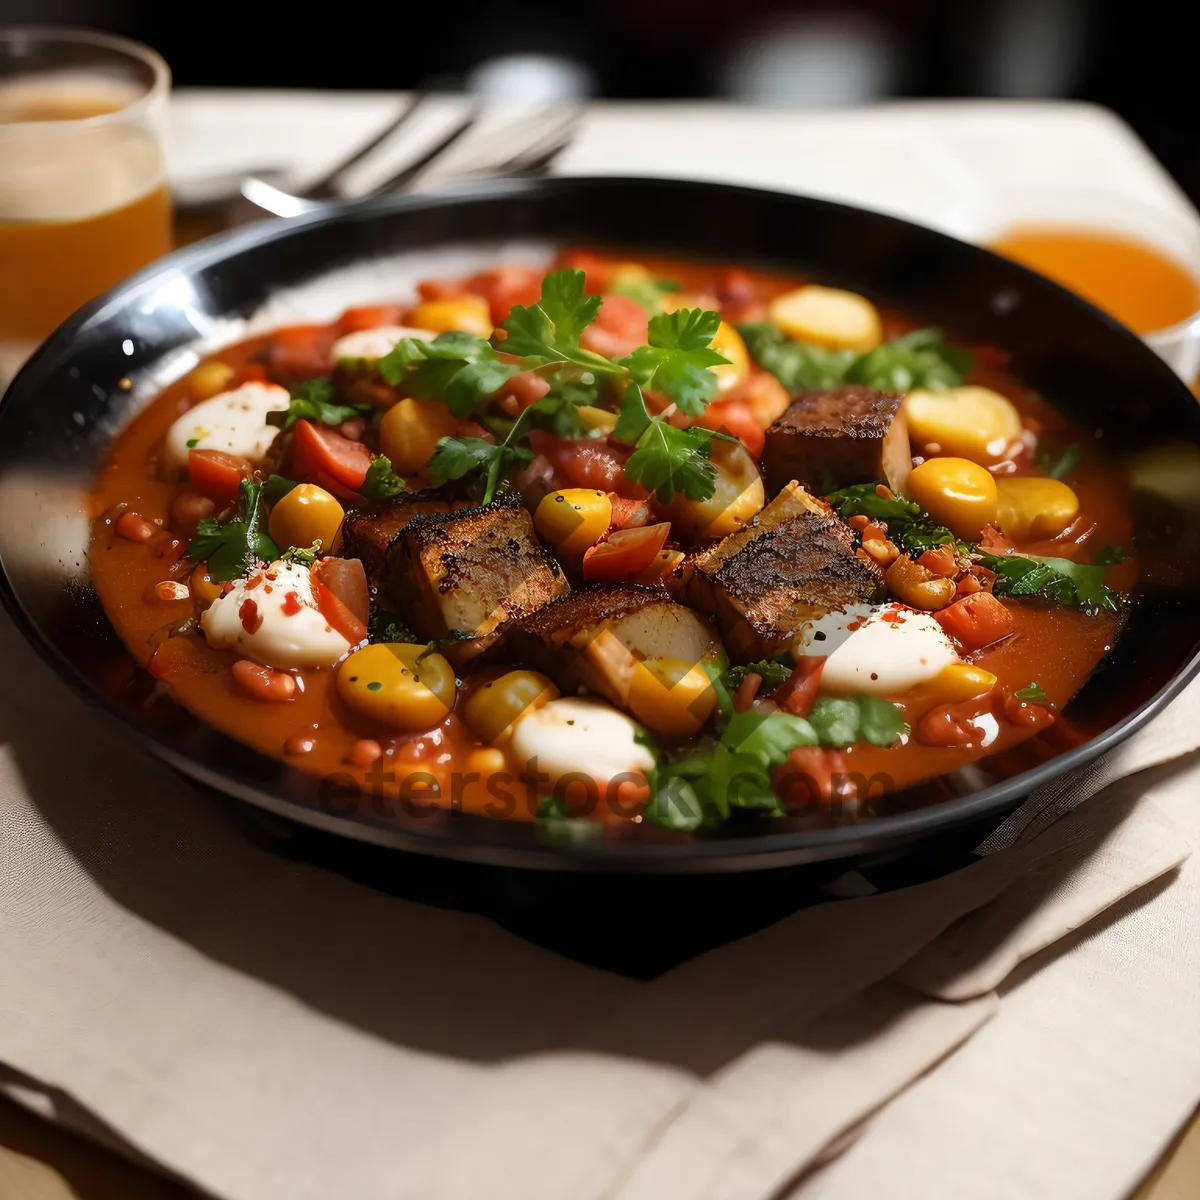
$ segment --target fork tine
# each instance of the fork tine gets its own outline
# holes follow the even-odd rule
[[[336,164],[321,177],[306,188],[302,194],[305,198],[318,199],[332,198],[337,195],[336,183],[343,174],[361,161],[408,122],[419,111],[429,98],[429,93],[417,93],[406,107],[377,133]]]
[[[577,131],[581,120],[581,112],[573,114],[539,146],[531,146],[519,152],[503,164],[504,169],[517,173],[530,173],[546,169],[569,146]]]
[[[469,132],[480,120],[482,105],[478,102],[473,104],[466,117],[428,150],[415,160],[394,174],[369,189],[366,195],[376,195],[402,189]]]

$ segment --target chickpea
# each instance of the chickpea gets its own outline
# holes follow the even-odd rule
[[[369,766],[383,755],[383,748],[377,740],[369,738],[363,738],[356,741],[351,747],[346,756],[346,761],[353,765],[361,767]]]
[[[607,493],[594,489],[572,488],[549,493],[540,502],[534,516],[534,524],[540,536],[562,555],[581,558],[585,550],[597,543],[608,529],[612,521],[612,503]]]
[[[344,510],[339,502],[330,492],[314,484],[305,483],[298,485],[285,494],[271,511],[268,521],[268,533],[279,547],[307,547],[317,544],[319,554],[328,554],[345,516]]]
[[[738,530],[751,521],[765,503],[764,487],[755,461],[742,444],[719,439],[712,442],[712,459],[718,469],[714,495],[706,501],[697,501],[678,494],[662,511],[671,521],[673,531],[698,541],[723,537]]]
[[[293,676],[247,659],[242,659],[235,662],[231,669],[234,680],[247,695],[256,700],[266,702],[288,702],[294,698],[296,691],[296,681]]]
[[[158,527],[136,512],[126,512],[116,521],[115,530],[118,535],[124,539],[136,542],[148,542],[158,531]]]
[[[152,603],[161,604],[168,604],[189,599],[191,594],[188,586],[169,580],[165,580],[152,585],[147,591],[147,600]]]
[[[539,673],[526,670],[515,670],[507,673],[476,688],[467,699],[462,710],[462,719],[481,741],[493,744],[510,735],[514,726],[524,716],[559,696],[559,690],[550,679]]]
[[[316,739],[310,736],[298,735],[287,739],[283,746],[284,752],[290,756],[301,756],[311,753],[316,747]]]
[[[901,556],[896,558],[884,575],[889,590],[893,596],[911,607],[930,612],[946,608],[956,597],[956,585],[954,579],[936,575],[909,558]]]
[[[228,389],[236,375],[236,371],[232,366],[220,361],[214,361],[200,365],[194,370],[190,378],[190,386],[193,397],[200,401],[210,399]]]
[[[912,470],[906,485],[907,495],[960,538],[970,541],[978,540],[984,525],[997,521],[998,495],[996,480],[986,469],[967,459],[947,457],[929,459]]]
[[[493,331],[488,301],[481,297],[469,294],[452,298],[427,300],[418,305],[409,315],[407,324],[437,333],[455,331],[461,331],[483,338],[489,338]]]
[[[1015,542],[1055,537],[1069,526],[1079,514],[1079,500],[1074,491],[1066,484],[1057,479],[1040,477],[1005,477],[997,480],[998,498],[997,524]]]
[[[456,419],[441,401],[403,398],[387,411],[382,420],[379,431],[381,452],[388,457],[395,472],[402,475],[411,475],[421,470],[431,458],[440,439],[454,433],[457,426]]]

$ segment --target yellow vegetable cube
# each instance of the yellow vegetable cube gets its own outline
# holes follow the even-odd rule
[[[711,342],[711,348],[730,361],[726,364],[719,365],[711,369],[718,379],[718,392],[725,392],[743,383],[749,375],[750,360],[748,351],[738,329],[722,320]]]
[[[452,435],[457,427],[457,421],[446,406],[439,401],[403,398],[386,412],[380,424],[380,450],[391,462],[393,471],[401,475],[411,475],[421,470],[430,460],[440,439]]]
[[[493,331],[488,303],[482,296],[464,295],[458,297],[423,301],[409,315],[407,324],[437,333],[460,331],[484,338],[490,337]]]
[[[996,480],[986,469],[967,459],[947,457],[929,459],[912,470],[906,485],[907,495],[959,538],[969,541],[979,540],[983,525],[997,521],[998,495]]]
[[[432,727],[445,719],[454,706],[457,686],[453,669],[444,657],[419,644],[389,643],[369,645],[351,654],[338,669],[336,686],[339,697],[355,713],[390,729],[413,732]]]
[[[776,297],[768,306],[768,319],[791,338],[836,349],[868,351],[878,346],[882,339],[882,328],[879,313],[869,301],[856,293],[813,285],[808,285]]]
[[[586,549],[596,544],[608,529],[612,521],[612,503],[607,493],[595,489],[573,488],[551,492],[542,499],[534,515],[534,525],[539,535],[560,554],[580,558]]]
[[[1079,514],[1079,498],[1068,485],[1059,480],[1046,477],[1003,477],[997,480],[998,496],[997,524],[1015,542],[1053,538],[1067,528]]]

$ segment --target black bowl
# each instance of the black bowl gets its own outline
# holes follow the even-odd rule
[[[24,634],[65,679],[179,770],[211,786],[296,821],[384,846],[511,866],[652,872],[739,870],[832,860],[865,861],[964,826],[999,819],[1034,788],[1097,757],[1159,712],[1199,666],[1200,608],[1195,572],[1166,573],[1137,597],[1124,638],[1067,711],[1097,732],[1088,742],[1013,778],[975,769],[962,780],[897,798],[891,810],[868,821],[822,827],[760,820],[713,837],[670,835],[628,822],[596,841],[565,841],[543,825],[442,812],[347,815],[344,797],[334,788],[219,734],[168,700],[147,703],[149,677],[135,669],[103,614],[87,577],[85,491],[111,437],[137,402],[117,381],[151,377],[224,318],[249,316],[279,290],[373,257],[448,245],[531,239],[620,246],[674,255],[769,265],[856,290],[944,328],[956,340],[995,345],[1011,353],[1014,371],[1123,457],[1164,441],[1200,446],[1200,410],[1185,386],[1131,332],[1054,284],[990,253],[900,220],[819,200],[727,186],[660,179],[564,179],[493,182],[436,195],[378,200],[295,221],[255,226],[172,254],[85,307],[51,336],[12,384],[0,409],[0,593]],[[1194,524],[1150,506],[1138,531],[1162,563],[1194,553]]]

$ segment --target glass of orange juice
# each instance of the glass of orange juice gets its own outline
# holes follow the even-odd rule
[[[1084,297],[1136,332],[1191,385],[1200,371],[1200,216],[1181,204],[1177,207],[1141,201],[1118,190],[1055,189],[1022,191],[994,197],[995,209],[977,238],[996,251],[1027,265]]]
[[[163,136],[171,73],[156,52],[126,39],[82,29],[0,27],[0,381],[14,370],[34,346],[82,304],[138,268],[167,252],[171,244],[170,201],[165,175]]]

